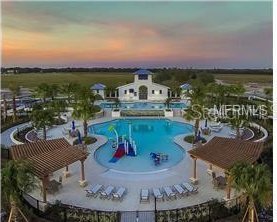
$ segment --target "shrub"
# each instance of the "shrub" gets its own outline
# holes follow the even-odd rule
[[[87,136],[89,137],[82,137],[82,143],[83,141],[85,145],[87,145],[95,143],[97,140],[95,137],[91,137]],[[73,143],[73,145],[78,145],[79,143],[79,139],[75,139]]]
[[[194,139],[194,135],[189,135],[185,137],[184,136],[184,141],[192,144],[195,143]],[[200,138],[202,143],[206,143],[208,141],[204,138],[202,137]]]

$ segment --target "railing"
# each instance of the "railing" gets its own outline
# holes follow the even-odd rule
[[[1,159],[3,159],[7,160],[11,159],[10,153],[10,149],[8,148],[1,147]]]
[[[139,221],[146,221],[144,218],[138,215],[152,215],[151,219],[146,220],[153,222],[176,222],[195,221],[206,222],[213,221],[237,214],[243,209],[242,204],[245,201],[240,197],[226,201],[221,201],[213,200],[200,204],[183,208],[170,210],[146,211],[139,212],[137,211],[123,211],[119,212],[94,210],[63,204],[60,202],[53,204],[49,204],[45,211],[43,211],[45,204],[29,195],[25,194],[22,202],[29,208],[32,209],[35,214],[41,217],[55,222],[56,221],[63,222],[70,221],[74,222],[80,221],[103,222],[113,222],[126,221],[126,214],[132,216],[138,217]]]
[[[33,125],[29,122],[20,127],[18,127],[10,134],[10,138],[12,142],[18,145],[21,144],[23,144],[23,142],[19,141],[16,139],[15,140],[15,135],[24,130],[27,128],[33,127],[31,126]]]

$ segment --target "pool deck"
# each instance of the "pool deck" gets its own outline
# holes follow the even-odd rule
[[[188,155],[185,155],[184,159],[176,165],[169,169],[154,173],[144,173],[138,174],[130,173],[122,173],[107,169],[99,164],[94,158],[94,153],[97,148],[106,143],[107,139],[105,136],[93,135],[97,137],[97,142],[88,146],[90,154],[85,162],[85,174],[88,186],[99,183],[105,186],[112,185],[116,187],[123,186],[127,188],[127,193],[122,202],[117,202],[110,200],[103,200],[99,198],[87,198],[84,189],[79,186],[80,174],[80,163],[77,162],[69,166],[71,176],[67,178],[63,178],[62,187],[59,192],[54,195],[47,195],[48,201],[53,203],[57,200],[61,200],[63,203],[92,209],[111,211],[141,211],[154,210],[154,198],[151,194],[150,203],[140,203],[140,189],[144,188],[148,189],[155,188],[160,188],[164,186],[170,186],[184,182],[189,182],[189,178],[192,174],[192,161]],[[201,161],[197,161],[197,173],[199,180],[198,188],[199,192],[195,194],[177,200],[157,202],[157,208],[158,210],[179,208],[199,204],[215,198],[220,200],[225,197],[225,190],[214,190],[211,177],[207,172],[208,165]],[[49,139],[59,138],[64,136],[62,132],[63,127],[69,127],[70,122],[64,125],[55,127],[48,131]],[[184,135],[179,135],[174,138],[174,142],[180,145],[183,149],[187,150],[191,149],[192,145],[183,141]],[[218,133],[213,133],[208,137],[204,137],[209,140],[215,136],[222,136],[229,137],[230,128],[226,126]],[[88,124],[95,124],[113,120],[113,118],[107,117],[91,120]],[[52,175],[57,181],[59,177],[63,175],[63,170],[59,170]],[[34,190],[31,195],[36,198],[42,200],[39,190]],[[169,119],[180,122],[189,123],[181,117],[174,117]],[[76,121],[76,125],[83,133],[81,121]],[[218,169],[214,169],[218,175],[223,173]],[[202,127],[205,124],[201,122]]]

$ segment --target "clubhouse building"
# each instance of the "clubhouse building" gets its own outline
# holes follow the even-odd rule
[[[175,93],[171,92],[170,88],[166,86],[159,84],[153,82],[153,74],[151,71],[144,69],[140,69],[133,73],[134,77],[134,81],[135,82],[120,86],[116,88],[115,92],[111,93],[104,93],[108,90],[106,86],[100,83],[95,84],[90,88],[94,93],[100,95],[103,99],[110,98],[117,98],[121,101],[136,101],[140,100],[159,101],[163,101],[170,97],[176,98],[182,96]],[[189,89],[190,85],[188,84],[184,84],[180,86],[181,91]]]

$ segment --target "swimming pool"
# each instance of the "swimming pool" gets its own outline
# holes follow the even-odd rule
[[[166,106],[164,103],[160,102],[121,102],[119,106],[119,108],[123,109],[127,109],[144,110],[162,110],[166,108]],[[183,102],[174,102],[170,103],[169,107],[173,109],[181,109],[187,107],[187,105]],[[111,108],[115,107],[115,103],[111,102],[103,102],[100,104],[101,108]]]
[[[165,119],[120,119],[98,124],[94,124],[89,127],[89,131],[98,134],[103,135],[109,138],[108,142],[97,150],[94,157],[100,164],[108,168],[121,171],[134,172],[144,172],[157,171],[170,168],[180,162],[186,154],[183,149],[174,143],[173,139],[176,135],[188,133],[193,131],[193,126],[183,123],[172,121]],[[120,136],[124,135],[124,137],[129,138],[129,132],[131,128],[131,138],[135,141],[137,149],[137,156],[123,156],[116,163],[109,162],[116,150],[112,147],[116,140],[115,132],[108,130],[112,124]],[[168,160],[159,162],[161,163],[156,166],[154,160],[150,157],[150,153],[160,153],[168,155]]]

